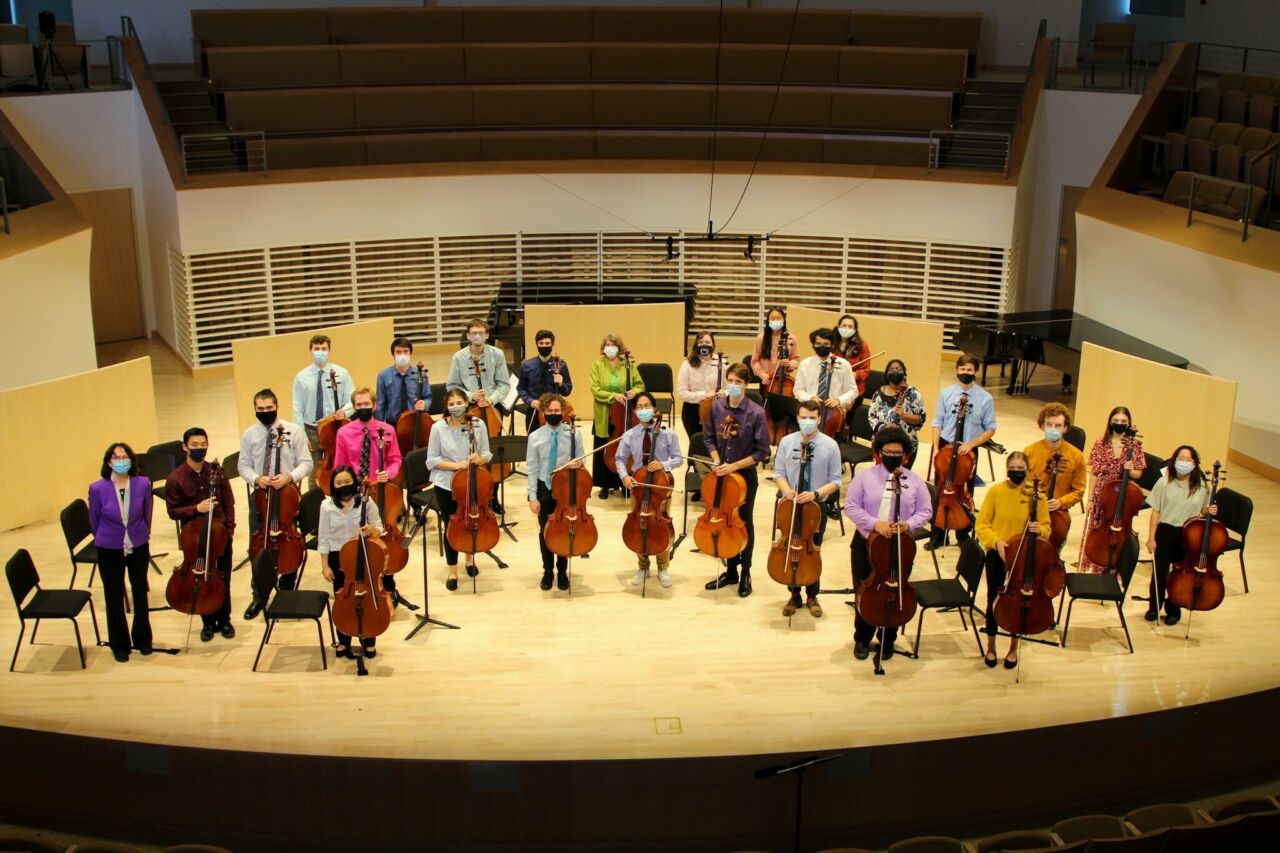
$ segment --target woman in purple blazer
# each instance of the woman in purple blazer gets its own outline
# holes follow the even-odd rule
[[[146,655],[152,654],[152,638],[147,599],[148,588],[149,542],[153,507],[152,484],[149,478],[139,474],[135,454],[128,444],[117,442],[107,447],[101,469],[101,479],[90,485],[88,499],[90,521],[98,554],[98,565],[103,584],[109,644],[117,662],[128,662],[131,647]],[[124,578],[127,569],[132,592],[134,616],[131,632],[126,616]]]

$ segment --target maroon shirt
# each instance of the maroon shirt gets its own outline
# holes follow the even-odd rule
[[[757,465],[767,461],[771,453],[768,431],[763,407],[748,398],[744,397],[740,406],[735,409],[730,407],[726,397],[713,400],[707,421],[703,425],[703,436],[709,451],[716,451],[724,463],[735,462],[747,456],[753,456]],[[729,439],[727,449],[718,433],[726,417],[730,414],[735,418],[738,433],[736,437]]]
[[[184,462],[171,472],[165,482],[165,499],[169,517],[184,524],[203,515],[197,509],[197,505],[209,497],[209,491],[206,479]],[[224,525],[229,540],[234,533],[235,521],[234,494],[225,475],[218,485],[216,495],[217,504],[214,509],[214,517]],[[206,462],[204,468],[206,473],[210,465]]]

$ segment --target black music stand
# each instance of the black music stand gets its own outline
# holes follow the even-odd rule
[[[807,757],[785,764],[759,769],[754,774],[756,779],[766,779],[794,772],[797,780],[796,797],[794,820],[793,843],[792,848],[796,853],[800,850],[801,822],[803,802],[803,783],[805,771],[810,767],[830,762],[843,757],[844,753],[833,754]]]
[[[508,464],[515,465],[526,460],[528,436],[502,435],[490,439],[490,450],[495,460],[490,464],[503,465]],[[506,477],[498,484],[499,492],[499,504],[501,508],[499,527],[514,541],[519,541],[510,529],[519,523],[506,521],[505,492]]]
[[[423,509],[422,520],[417,522],[418,527],[421,528],[422,536],[421,540],[422,566],[424,585],[423,591],[424,601],[421,614],[415,613],[411,614],[419,621],[405,637],[406,641],[412,638],[423,628],[429,624],[449,629],[460,629],[460,626],[442,621],[434,618],[430,615],[429,604],[429,592],[430,582],[428,574],[427,539],[425,519],[427,510]],[[405,548],[409,543],[411,539],[405,539]]]

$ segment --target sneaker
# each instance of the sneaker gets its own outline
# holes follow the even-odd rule
[[[823,614],[822,609],[816,597],[809,597],[806,602],[806,606],[810,613],[815,618],[820,618]]]
[[[659,570],[658,577],[660,584],[663,588],[670,588],[673,582],[671,577],[667,571],[663,570]]]
[[[647,574],[647,569],[639,569],[635,574],[630,581],[631,585],[639,586],[643,584]]]
[[[793,598],[786,603],[782,609],[782,616],[788,618],[795,614],[800,605],[800,600]]]

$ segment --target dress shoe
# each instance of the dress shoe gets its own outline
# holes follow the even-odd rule
[[[739,576],[735,573],[724,572],[715,579],[709,582],[705,585],[705,589],[709,591],[713,591],[723,587],[737,585],[739,582]]]
[[[352,654],[350,648],[338,648],[333,651],[336,658],[351,658]]]
[[[145,656],[149,656],[153,653],[154,649],[151,645],[139,646],[135,648],[141,655]]]
[[[116,662],[128,662],[130,655],[128,651],[114,651],[113,656]]]
[[[945,542],[932,539],[930,539],[923,547],[925,551],[932,551],[944,547]]]
[[[610,494],[610,489],[600,489],[598,496],[601,499],[608,499]]]
[[[1164,624],[1169,626],[1176,625],[1180,620],[1180,614],[1166,614],[1163,619]]]
[[[468,577],[474,577],[478,576],[479,572],[478,567],[474,564],[468,564],[466,567],[466,573]]]
[[[201,642],[207,642],[211,641],[214,635],[215,631],[214,627],[210,625],[207,625],[202,628],[200,635]]]
[[[455,577],[451,577],[447,579],[445,584],[448,591],[456,591],[458,587],[458,579]]]
[[[503,507],[496,497],[492,497],[490,501],[489,506],[490,510],[496,515],[503,515]]]
[[[790,618],[798,609],[801,603],[798,598],[792,598],[786,603],[782,609],[782,615],[785,617]]]
[[[544,591],[548,591],[552,588],[553,582],[553,570],[550,568],[544,568],[542,578],[539,586]]]
[[[365,646],[364,649],[364,656],[371,659],[377,657],[377,652],[376,647],[370,646]]]
[[[864,660],[868,658],[870,651],[869,644],[855,641],[853,653],[856,659],[860,660]]]
[[[741,574],[741,578],[739,584],[738,593],[739,597],[744,598],[750,596],[753,590],[751,578],[749,572],[744,570]]]
[[[1159,617],[1158,612],[1154,609],[1150,609],[1145,612],[1144,617],[1144,621],[1155,623]]]
[[[659,570],[658,575],[659,583],[664,588],[670,588],[673,582],[669,573],[664,570]]]
[[[567,570],[557,570],[557,589],[564,591],[570,589],[570,583]]]
[[[630,582],[631,585],[639,586],[643,584],[647,574],[647,569],[639,569],[631,579]]]
[[[805,603],[805,604],[811,615],[816,618],[820,618],[823,614],[822,609],[816,597],[809,597]]]
[[[895,649],[893,643],[886,643],[882,641],[881,644],[881,660],[887,660],[893,657],[895,653]]]
[[[244,613],[244,618],[247,622],[253,619],[263,610],[264,605],[262,601],[255,597],[246,609]]]
[[[227,639],[235,638],[236,632],[233,625],[228,622],[221,627],[221,635]]]

